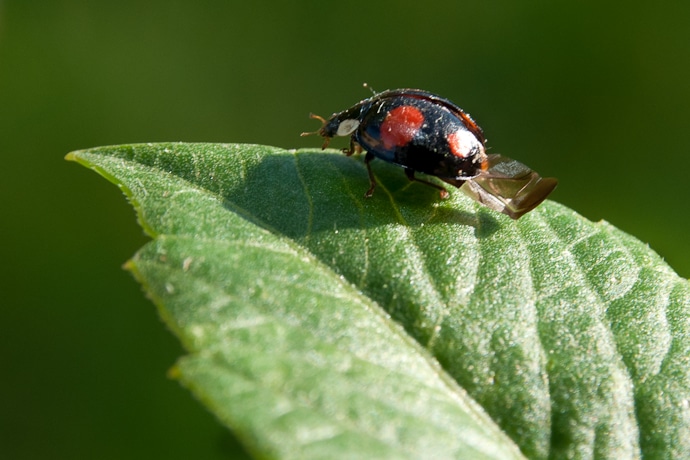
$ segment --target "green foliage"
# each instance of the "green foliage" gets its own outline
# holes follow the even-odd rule
[[[69,158],[89,166],[119,186],[132,201],[144,230],[154,238],[127,265],[159,308],[163,318],[189,351],[173,371],[259,458],[520,458],[522,454],[530,458],[682,458],[690,456],[690,286],[645,245],[604,222],[595,224],[550,201],[517,222],[484,208],[453,190],[449,200],[439,202],[436,190],[406,180],[400,168],[377,162],[373,164],[380,184],[371,200],[362,198],[368,184],[362,163],[335,153],[309,150],[289,151],[264,146],[205,144],[148,144],[91,149],[70,154]]]

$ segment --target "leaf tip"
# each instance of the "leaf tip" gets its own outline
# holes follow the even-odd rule
[[[141,273],[139,268],[136,262],[136,255],[131,259],[127,260],[122,266],[122,269],[130,273],[134,278],[134,279],[140,283],[146,288],[146,283],[145,279]]]
[[[134,262],[133,259],[129,259],[122,265],[122,269],[130,272],[133,273],[136,271],[136,267]]]
[[[92,165],[84,155],[81,154],[88,153],[84,150],[78,150],[76,151],[72,151],[65,155],[64,159],[67,161],[75,162],[84,166],[88,167],[92,167]]]
[[[182,376],[182,375],[181,371],[178,365],[176,365],[178,364],[174,365],[169,369],[167,373],[167,377],[173,380],[180,380]]]

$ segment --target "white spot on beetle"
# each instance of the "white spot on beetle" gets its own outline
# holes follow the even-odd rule
[[[449,134],[447,138],[451,153],[460,158],[466,158],[478,151],[482,147],[476,136],[469,131],[462,129],[456,131]]]
[[[358,127],[360,123],[358,119],[346,119],[340,123],[337,129],[336,136],[347,136],[352,134]]]

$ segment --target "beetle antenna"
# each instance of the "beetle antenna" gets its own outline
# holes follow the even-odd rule
[[[378,94],[377,93],[368,83],[364,82],[363,85],[363,87],[369,89],[372,93],[374,95]]]
[[[322,128],[327,122],[327,120],[320,116],[312,113],[310,113],[310,118],[318,120],[322,122]],[[317,130],[312,132],[303,132],[299,135],[302,137],[310,135],[316,135],[320,133],[321,128]]]

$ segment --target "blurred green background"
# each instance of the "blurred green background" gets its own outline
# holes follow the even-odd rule
[[[231,458],[242,453],[235,440],[165,372],[183,352],[122,265],[146,240],[121,192],[92,172],[62,159],[68,151],[100,145],[161,141],[251,142],[287,147],[319,147],[319,139],[297,136],[319,125],[306,117],[310,111],[327,116],[369,95],[362,82],[378,90],[414,86],[443,95],[469,111],[484,129],[493,152],[508,155],[561,182],[552,197],[593,220],[604,219],[651,245],[683,276],[690,276],[689,206],[690,192],[690,3],[507,1],[479,2],[319,1],[276,2],[123,0],[117,2],[0,0],[0,185],[1,189],[0,456],[13,459],[54,458]]]

